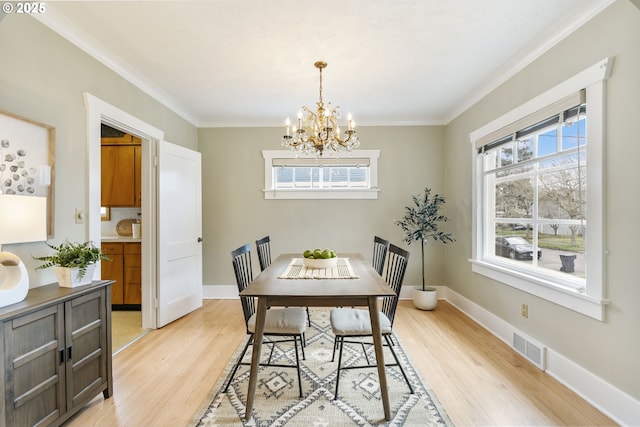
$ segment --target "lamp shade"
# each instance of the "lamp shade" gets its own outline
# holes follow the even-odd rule
[[[45,241],[47,237],[47,208],[46,197],[12,195],[0,194],[0,245],[5,244]]]

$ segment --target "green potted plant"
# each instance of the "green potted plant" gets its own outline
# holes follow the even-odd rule
[[[423,194],[412,196],[413,206],[409,206],[405,207],[405,214],[403,218],[395,222],[402,228],[405,234],[404,241],[410,244],[414,241],[421,241],[422,279],[422,286],[415,288],[413,295],[413,303],[417,308],[425,310],[430,310],[434,309],[437,303],[437,292],[436,288],[425,286],[425,261],[424,248],[430,238],[445,244],[454,241],[452,234],[444,232],[439,229],[440,224],[450,220],[439,212],[445,203],[445,197],[437,194],[431,196],[432,190],[426,186]]]
[[[89,284],[92,280],[96,262],[103,260],[110,261],[109,257],[102,253],[101,249],[95,246],[91,241],[80,243],[66,241],[57,246],[46,242],[44,243],[56,252],[52,254],[39,257],[32,257],[36,260],[44,262],[35,269],[38,270],[53,267],[58,279],[59,286],[66,287],[72,287]]]

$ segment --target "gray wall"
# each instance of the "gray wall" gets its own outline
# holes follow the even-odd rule
[[[375,200],[264,200],[264,161],[260,150],[280,150],[281,128],[219,128],[199,129],[199,145],[202,155],[203,183],[204,285],[226,285],[235,284],[229,252],[245,243],[254,244],[255,240],[267,234],[271,237],[273,255],[288,252],[300,253],[305,249],[313,247],[327,247],[342,251],[361,252],[370,260],[373,236],[377,234],[410,251],[411,255],[405,284],[419,284],[421,280],[420,269],[420,246],[404,244],[402,230],[393,222],[402,216],[412,194],[419,194],[426,185],[438,192],[444,191],[443,146],[443,127],[426,126],[422,127],[371,127],[358,129],[362,149],[381,149],[379,164],[379,198]],[[427,252],[429,283],[444,285],[442,248],[432,245]],[[256,264],[253,269],[258,272],[260,267]]]
[[[0,109],[36,121],[53,126],[56,132],[55,151],[55,235],[53,241],[60,242],[67,238],[73,241],[84,241],[89,238],[85,224],[76,224],[74,220],[74,208],[87,209],[88,186],[86,113],[83,102],[83,92],[87,91],[93,95],[164,131],[167,140],[197,150],[197,129],[186,121],[44,26],[28,15],[10,14],[0,21]],[[46,249],[42,243],[8,245],[4,248],[17,254],[24,260],[30,273],[31,287],[56,281],[52,269],[37,272],[32,269],[39,264],[31,261],[31,256],[45,253]]]
[[[617,2],[482,100],[447,126],[445,133],[446,191],[450,196],[453,231],[458,238],[457,248],[445,248],[447,283],[454,290],[634,397],[640,399],[640,367],[637,356],[640,352],[640,311],[637,304],[640,300],[640,284],[637,271],[640,204],[636,189],[640,179],[640,169],[636,163],[640,158],[640,122],[637,118],[640,87],[640,11],[627,0]],[[471,153],[469,133],[604,58],[615,55],[612,75],[607,84],[607,125],[605,146],[606,160],[604,182],[606,206],[606,296],[611,302],[604,322],[597,321],[471,272],[471,229],[472,225],[471,186]],[[522,303],[529,304],[529,319],[521,317],[520,308]]]

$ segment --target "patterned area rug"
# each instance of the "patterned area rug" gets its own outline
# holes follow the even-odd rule
[[[248,421],[244,421],[246,394],[248,386],[249,366],[241,366],[226,394],[221,391],[244,343],[232,358],[206,401],[192,418],[190,426],[279,426],[283,425],[319,427],[353,425],[366,426],[373,425],[396,426],[454,426],[430,389],[413,366],[396,337],[394,348],[414,388],[414,394],[410,394],[408,387],[397,367],[387,367],[391,414],[391,421],[385,422],[376,368],[368,368],[342,371],[340,382],[339,398],[334,400],[337,361],[331,362],[334,337],[329,322],[329,310],[319,310],[311,309],[311,327],[306,328],[306,360],[301,360],[302,390],[303,398],[298,398],[298,384],[295,368],[260,367],[252,416]],[[295,364],[295,354],[292,343],[277,344],[272,359],[273,363]],[[344,344],[343,363],[350,365],[366,364],[361,345],[350,345]],[[370,361],[375,361],[373,346],[366,346]],[[385,362],[393,361],[390,351],[385,348]],[[262,360],[266,360],[270,346],[263,345],[264,354]],[[250,362],[251,354],[249,349],[243,360]]]

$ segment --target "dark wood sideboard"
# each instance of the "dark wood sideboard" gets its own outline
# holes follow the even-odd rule
[[[63,423],[101,392],[107,398],[113,395],[111,315],[111,286],[114,281],[105,280],[74,288],[61,288],[57,283],[31,289],[24,301],[0,309],[0,363],[2,367],[0,374],[0,387],[4,398],[0,403],[0,427],[43,426],[57,426]]]

